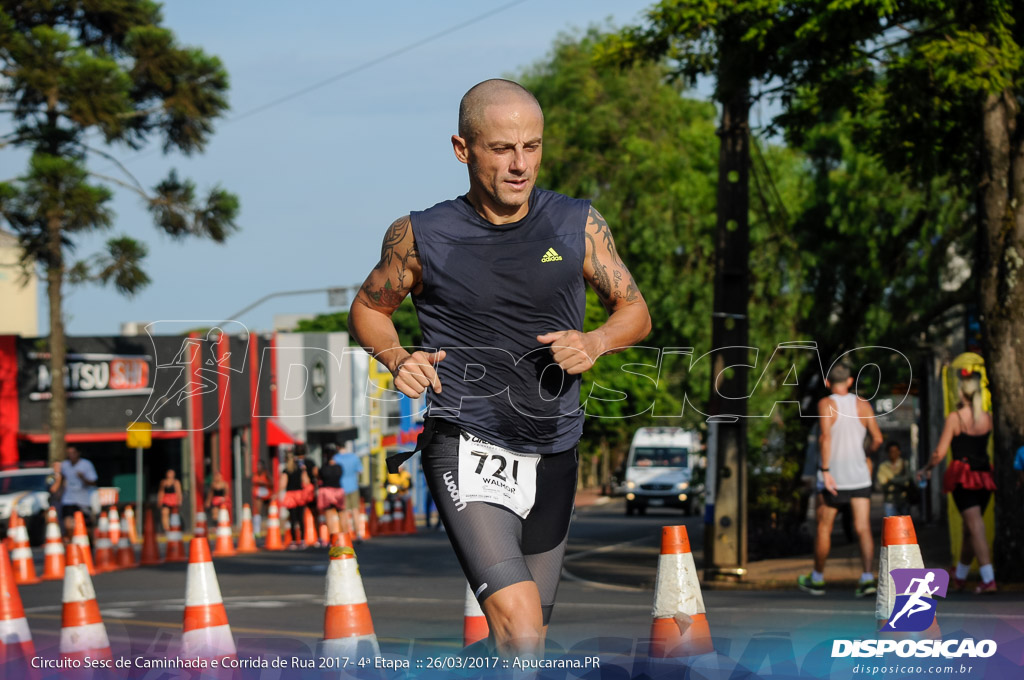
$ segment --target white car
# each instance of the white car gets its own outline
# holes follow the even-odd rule
[[[701,446],[698,434],[676,427],[646,427],[638,429],[634,436],[625,466],[625,482],[623,486],[626,500],[626,515],[644,514],[649,507],[668,507],[681,508],[686,514],[694,514],[699,506],[699,498],[703,493],[703,486],[693,484],[693,471],[701,457]]]
[[[39,545],[43,543],[45,535],[46,511],[49,506],[49,488],[54,480],[54,474],[51,468],[35,468],[0,471],[0,525],[6,533],[12,511],[16,510],[26,523],[31,545]]]

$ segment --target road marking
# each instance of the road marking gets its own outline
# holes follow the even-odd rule
[[[603,547],[578,552],[568,555],[563,559],[563,563],[572,561],[593,555],[602,554],[620,549],[639,543],[646,541],[651,541],[654,537],[646,536],[615,544],[602,546]]]
[[[231,625],[231,631],[235,634],[265,635],[272,637],[286,637],[323,639],[323,632],[293,631],[278,629],[266,629],[260,628],[238,627]],[[176,633],[180,625],[175,622],[164,622],[133,619],[106,619],[103,623],[118,624],[129,627],[129,626],[166,629],[174,629]],[[408,644],[411,639],[401,638],[377,637],[378,643],[385,644]],[[45,620],[61,620],[63,616],[46,614],[26,614],[29,618]],[[435,646],[450,646],[454,648],[461,648],[462,644],[439,641]],[[55,637],[59,634],[48,631],[39,631],[45,634],[51,634]],[[126,637],[123,641],[130,641]]]
[[[292,602],[314,602],[322,604],[323,596],[304,593],[294,594],[277,594],[273,595],[261,594],[273,598],[273,600],[258,601],[252,598],[261,596],[260,592],[251,595],[222,597],[224,603],[231,603],[233,608],[276,608],[289,606]],[[113,602],[101,607],[102,612],[118,613],[122,610],[131,609],[148,609],[154,611],[163,611],[184,610],[184,598],[175,598],[174,599]],[[62,611],[63,604],[25,608],[25,614],[58,611]]]
[[[646,592],[646,589],[638,587],[610,584],[584,579],[573,574],[563,567],[561,574],[561,578],[570,581],[582,584],[586,586],[598,589],[622,592]]]

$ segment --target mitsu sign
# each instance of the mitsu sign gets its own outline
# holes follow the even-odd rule
[[[151,394],[149,355],[124,355],[93,353],[81,354],[68,353],[66,357],[64,381],[69,397],[101,397],[139,395]],[[29,394],[29,399],[36,401],[51,399],[52,375],[49,368],[49,353],[30,352],[28,359],[38,362],[35,369],[36,381],[35,390]]]

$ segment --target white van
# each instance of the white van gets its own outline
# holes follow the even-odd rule
[[[693,514],[697,509],[697,495],[704,490],[691,487],[694,467],[700,462],[701,447],[699,434],[676,427],[646,427],[638,429],[631,443],[625,470],[626,514],[645,513],[648,507],[673,507],[683,509],[686,514]]]

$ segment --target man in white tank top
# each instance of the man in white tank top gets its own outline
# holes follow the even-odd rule
[[[820,456],[819,480],[823,489],[817,500],[817,526],[813,573],[798,577],[798,587],[814,595],[823,595],[825,591],[823,571],[830,550],[833,525],[839,509],[848,506],[852,512],[855,532],[858,538],[862,564],[862,574],[854,595],[860,597],[875,594],[876,585],[872,570],[873,554],[873,541],[870,525],[870,497],[872,482],[864,446],[866,432],[871,434],[870,453],[877,451],[883,440],[870,403],[851,392],[853,381],[850,367],[838,362],[831,368],[826,384],[833,394],[820,400],[818,407],[820,430],[819,444]]]

